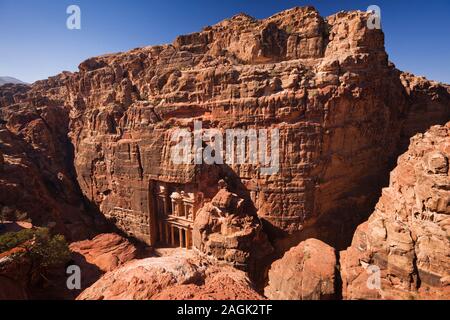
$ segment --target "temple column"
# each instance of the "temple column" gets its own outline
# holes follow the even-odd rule
[[[159,226],[159,241],[162,242],[164,241],[163,228],[162,220],[161,222],[160,220],[158,224]]]
[[[173,226],[171,226],[171,245],[174,246],[175,246],[175,231]]]
[[[191,239],[189,238],[191,238],[190,234],[190,230],[186,230],[185,232],[186,238],[186,249],[190,249],[190,243]]]
[[[179,228],[179,236],[180,244],[180,248],[183,248],[184,246],[184,240],[183,229]]]
[[[166,244],[168,245],[170,242],[169,243],[170,239],[169,240],[170,235],[169,226],[166,222],[165,225],[165,234]]]

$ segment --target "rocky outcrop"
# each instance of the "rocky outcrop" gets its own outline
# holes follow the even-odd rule
[[[343,298],[350,299],[450,299],[450,236],[450,187],[449,170],[450,148],[450,123],[444,126],[434,126],[426,134],[419,134],[412,138],[409,150],[399,158],[397,167],[392,173],[389,187],[384,190],[374,212],[368,221],[360,226],[356,232],[351,247],[341,253],[341,270],[343,285]]]
[[[226,261],[238,268],[245,270],[256,276],[258,269],[261,273],[261,263],[272,254],[273,249],[268,240],[256,215],[250,215],[246,209],[246,203],[243,199],[225,189],[221,189],[213,199],[211,203],[206,204],[199,212],[194,224],[193,237],[193,243],[196,248],[205,253],[213,256],[221,260]]]
[[[178,37],[173,44],[148,47],[92,58],[81,63],[77,73],[67,72],[29,86],[1,86],[0,91],[1,120],[5,127],[0,133],[5,160],[1,184],[0,201],[6,205],[23,204],[38,225],[55,221],[60,231],[78,239],[95,222],[81,203],[82,196],[125,233],[151,245],[156,244],[158,227],[151,203],[153,181],[182,185],[191,183],[212,192],[204,199],[214,199],[219,179],[228,180],[232,192],[251,204],[240,217],[232,215],[223,219],[213,203],[207,200],[198,221],[200,248],[222,259],[240,263],[247,259],[248,249],[235,246],[247,246],[248,240],[236,244],[236,237],[262,239],[262,224],[279,255],[307,238],[315,237],[339,248],[347,247],[355,228],[371,212],[393,163],[412,135],[426,130],[431,125],[449,121],[450,87],[400,72],[388,61],[382,31],[367,28],[367,12],[341,12],[323,19],[313,7],[292,8],[261,21],[241,14],[196,33]],[[279,171],[268,176],[261,173],[261,164],[244,164],[222,165],[219,175],[207,180],[196,174],[209,171],[206,165],[176,165],[170,161],[171,135],[177,127],[192,131],[194,120],[202,120],[204,129],[279,129]],[[206,231],[209,225],[219,226],[225,231]]]
[[[116,234],[100,234],[91,240],[87,240],[71,243],[69,247],[72,254],[72,265],[78,266],[82,275],[81,280],[81,288],[76,290],[68,290],[60,294],[66,298],[74,299],[83,291],[88,288],[101,278],[106,273],[115,270],[128,262],[138,258],[138,248],[126,239]],[[61,285],[65,288],[65,283]]]
[[[32,219],[34,225],[52,227],[55,232],[63,234],[70,240],[76,240],[85,238],[93,234],[95,226],[100,227],[101,223],[96,223],[85,204],[82,194],[74,178],[73,157],[73,152],[68,136],[69,116],[66,108],[40,101],[18,103],[7,107],[3,106],[0,111],[0,210],[5,210],[21,217]],[[16,93],[13,98],[7,98],[11,100],[20,100],[22,93]],[[8,93],[9,86],[2,86],[0,90],[3,94]],[[30,90],[25,86],[19,86],[17,91]]]
[[[70,249],[73,253],[81,255],[87,263],[95,265],[103,272],[108,272],[113,270],[127,262],[137,258],[138,254],[137,248],[126,239],[116,234],[101,234],[90,240],[75,242],[70,245]]]
[[[148,258],[140,260],[134,260],[115,270],[106,274],[92,286],[84,291],[77,299],[82,300],[111,300],[194,299],[259,299],[263,298],[253,290],[246,275],[242,272],[227,266],[216,266],[210,261],[200,257],[190,250],[169,256]]]
[[[169,287],[152,297],[153,300],[239,300],[262,300],[264,299],[260,294],[256,292],[251,283],[245,274],[227,266],[223,266],[210,269],[203,283],[199,285],[193,284],[177,285]]]
[[[15,254],[23,252],[23,248],[17,247],[0,254],[0,300],[27,300],[29,297],[29,290],[27,282],[29,278],[30,261],[23,257],[16,259],[10,258]]]
[[[318,240],[314,239],[308,239],[297,246],[289,250],[281,259],[274,262],[271,267],[268,275],[269,281],[268,285],[265,289],[265,296],[272,300],[326,300],[338,298],[336,274],[337,270],[336,254],[333,248]]]

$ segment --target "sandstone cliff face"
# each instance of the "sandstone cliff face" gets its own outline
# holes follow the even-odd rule
[[[347,299],[427,299],[440,298],[450,299],[450,217],[449,165],[450,151],[450,123],[444,126],[434,126],[426,134],[419,134],[412,138],[409,150],[399,158],[397,167],[392,173],[389,187],[383,190],[383,194],[368,222],[361,225],[356,232],[351,247],[341,253],[341,265],[343,285],[343,296]],[[376,287],[377,280],[374,274],[376,270],[372,266],[380,270],[379,287]]]
[[[126,53],[91,59],[80,65],[80,73],[71,76],[69,87],[72,104],[71,136],[76,150],[75,163],[81,188],[89,198],[98,204],[102,212],[114,217],[114,208],[130,209],[134,217],[124,222],[126,231],[147,241],[150,236],[148,229],[148,180],[153,178],[184,183],[186,168],[170,165],[168,158],[170,127],[192,127],[192,119],[200,119],[214,128],[279,128],[281,137],[280,172],[270,177],[262,176],[255,165],[231,166],[234,178],[244,185],[257,212],[273,229],[298,235],[279,245],[281,251],[300,240],[303,234],[311,232],[334,244],[348,232],[335,232],[360,221],[359,214],[364,215],[376,200],[381,174],[387,171],[389,162],[399,152],[400,136],[428,128],[428,120],[420,122],[410,111],[416,111],[411,106],[408,95],[416,94],[418,88],[413,86],[409,93],[401,83],[401,74],[388,63],[381,31],[366,29],[364,13],[337,14],[324,20],[311,8],[298,8],[258,22],[245,16],[238,16],[196,34],[178,38],[173,45],[140,49]],[[440,88],[433,97],[433,114],[440,122],[449,119],[447,88]],[[414,123],[414,130],[406,130],[410,123]],[[318,228],[319,217],[326,221]],[[247,46],[248,37],[256,44]],[[432,107],[421,102],[426,110]]]
[[[270,258],[273,249],[268,240],[257,217],[248,213],[248,207],[243,199],[225,189],[221,189],[213,199],[211,203],[206,204],[199,212],[194,224],[193,235],[193,243],[196,248],[205,253],[227,262],[238,268],[248,271],[256,277],[262,277],[264,270],[261,266],[265,259]]]
[[[60,128],[64,139],[68,133],[74,150],[72,161],[76,174],[76,181],[61,169],[70,186],[78,184],[84,196],[124,232],[151,245],[156,242],[157,226],[150,204],[153,192],[150,181],[160,181],[180,185],[194,183],[212,199],[218,191],[214,184],[220,179],[227,180],[231,191],[251,203],[252,210],[247,213],[256,234],[261,228],[261,220],[279,254],[308,237],[316,237],[340,248],[347,245],[354,227],[365,219],[379,196],[378,191],[393,161],[403,150],[409,137],[418,132],[424,132],[430,125],[448,122],[450,97],[449,87],[399,72],[389,61],[384,48],[383,32],[366,28],[367,14],[359,12],[340,13],[323,19],[312,7],[291,9],[263,20],[257,20],[245,15],[238,15],[194,34],[178,37],[172,45],[152,46],[90,59],[80,64],[78,73],[65,73],[30,86],[0,87],[0,104],[8,135],[18,138],[23,129],[12,115],[19,107],[31,113],[41,110],[62,110],[67,115],[64,121],[49,125],[51,131]],[[175,165],[170,161],[171,133],[177,128],[193,128],[193,120],[202,120],[204,128],[280,129],[280,170],[275,175],[263,176],[257,165],[236,165],[221,168],[189,165]],[[44,200],[47,204],[71,196],[57,194]],[[207,252],[219,252],[206,242],[201,247]],[[61,168],[52,166],[49,176],[55,177]],[[48,153],[37,137],[34,145]],[[227,235],[221,231],[216,234],[223,242]],[[11,161],[6,151],[2,150],[7,165]],[[60,224],[74,224],[69,217]],[[35,115],[38,124],[48,130]],[[226,260],[221,250],[217,255]],[[41,199],[37,194],[32,199]]]
[[[41,96],[49,91],[42,91],[38,97],[26,96],[25,92],[30,91],[29,87],[22,85],[17,86],[5,85],[0,88],[0,152],[1,156],[0,167],[0,210],[7,211],[14,215],[31,218],[35,225],[54,227],[54,231],[66,235],[69,240],[75,240],[85,238],[93,234],[96,225],[94,217],[89,214],[81,192],[75,180],[75,174],[73,166],[73,150],[67,135],[69,128],[69,113],[62,102],[52,101]],[[101,223],[96,226],[100,227]]]

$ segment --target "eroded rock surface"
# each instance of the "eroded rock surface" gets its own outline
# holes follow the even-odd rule
[[[282,259],[275,261],[270,268],[268,277],[269,281],[268,285],[265,289],[265,296],[272,300],[322,300],[335,299],[338,297],[336,277],[337,269],[336,254],[335,249],[320,241],[315,239],[308,239],[297,246],[291,249],[284,255]]]
[[[0,86],[0,210],[12,213],[10,219],[17,218],[18,214],[22,219],[30,218],[35,225],[41,226],[52,227],[55,232],[64,234],[69,240],[77,240],[89,237],[102,225],[100,220],[96,222],[95,216],[91,214],[75,179],[75,173],[73,165],[73,148],[68,137],[69,128],[69,113],[62,103],[52,102],[42,96],[50,92],[44,91],[39,93],[39,98],[23,97],[31,88],[24,85],[17,86],[11,85]]]
[[[15,254],[20,253],[24,250],[21,248],[16,248],[0,254],[0,300],[25,300],[29,299],[28,281],[29,277],[30,261],[24,258],[16,259],[10,258]]]
[[[213,199],[218,191],[217,182],[221,179],[227,180],[231,192],[250,203],[243,216],[223,218],[223,232],[201,231],[203,242],[198,246],[222,259],[240,263],[247,259],[248,250],[234,250],[236,237],[228,234],[247,234],[256,239],[263,239],[261,228],[263,224],[279,255],[307,238],[315,237],[341,248],[348,245],[354,229],[372,210],[393,161],[403,152],[409,138],[418,132],[424,132],[432,124],[443,124],[450,119],[450,95],[448,86],[400,72],[388,61],[382,31],[367,29],[367,14],[362,12],[341,12],[323,19],[313,7],[293,8],[262,20],[240,14],[196,33],[178,37],[173,44],[148,47],[92,58],[81,63],[77,73],[67,72],[29,86],[0,86],[1,146],[4,162],[1,166],[0,200],[6,205],[20,204],[28,208],[36,223],[56,222],[60,229],[76,238],[81,237],[94,218],[80,213],[85,211],[78,188],[90,204],[128,235],[154,246],[158,238],[158,222],[151,203],[155,192],[151,187],[153,181],[181,186],[189,184],[209,195],[204,199]],[[261,174],[261,165],[222,165],[208,181],[202,173],[211,171],[204,165],[175,165],[170,159],[171,135],[178,127],[192,130],[194,120],[202,120],[204,129],[278,129],[280,133],[280,164],[278,172],[269,176]],[[216,205],[206,201],[199,225],[208,226],[208,212],[214,225]]]
[[[73,243],[69,246],[71,251],[80,255],[84,258],[86,262],[94,265],[104,272],[112,271],[123,264],[138,257],[138,249],[126,239],[116,234],[101,234],[92,239]]]
[[[399,158],[397,167],[392,173],[389,187],[383,190],[383,194],[368,222],[361,225],[354,236],[352,246],[340,254],[343,285],[343,297],[347,299],[450,299],[450,185],[449,170],[450,148],[450,122],[445,126],[434,126],[427,133],[417,135],[411,139],[409,150]],[[380,271],[380,277],[376,278],[376,271]]]
[[[221,189],[213,199],[211,203],[206,204],[200,211],[194,224],[193,237],[194,246],[203,252],[217,258],[228,262],[238,268],[241,268],[255,275],[261,268],[262,261],[271,255],[274,250],[268,241],[266,235],[262,230],[262,226],[257,216],[245,211],[248,207],[243,199],[225,189]]]
[[[225,266],[216,266],[207,260],[190,251],[183,251],[169,256],[155,257],[139,260],[134,260],[115,270],[106,274],[92,286],[84,291],[77,299],[82,300],[117,300],[186,299],[262,299],[262,297],[253,290],[250,282],[244,272]]]

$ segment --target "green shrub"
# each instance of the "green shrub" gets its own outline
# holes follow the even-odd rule
[[[36,232],[36,230],[30,229],[25,229],[18,232],[11,232],[0,236],[0,253],[2,253],[10,250],[27,241],[31,240]]]
[[[67,243],[63,235],[57,235],[50,237],[47,232],[47,235],[43,237],[38,237],[35,244],[31,245],[29,250],[29,254],[32,260],[36,263],[42,268],[49,268],[57,266],[63,265],[69,261],[71,257],[71,254]]]
[[[12,259],[28,265],[28,269],[26,277],[27,285],[30,286],[34,283],[36,283],[41,279],[47,280],[46,276],[52,274],[52,269],[61,267],[71,259],[71,254],[67,243],[63,235],[56,235],[52,236],[47,228],[34,228],[22,230],[18,232],[5,234],[0,237],[0,253],[4,252],[19,246],[25,250],[10,255]]]
[[[15,257],[25,257],[29,259],[34,268],[41,269],[49,268],[65,264],[66,262],[70,260],[71,254],[67,243],[63,235],[58,235],[52,236],[47,228],[36,228],[32,229],[25,229],[18,232],[7,233],[1,236],[0,237],[0,254],[19,246],[23,247],[24,251],[16,254]]]

